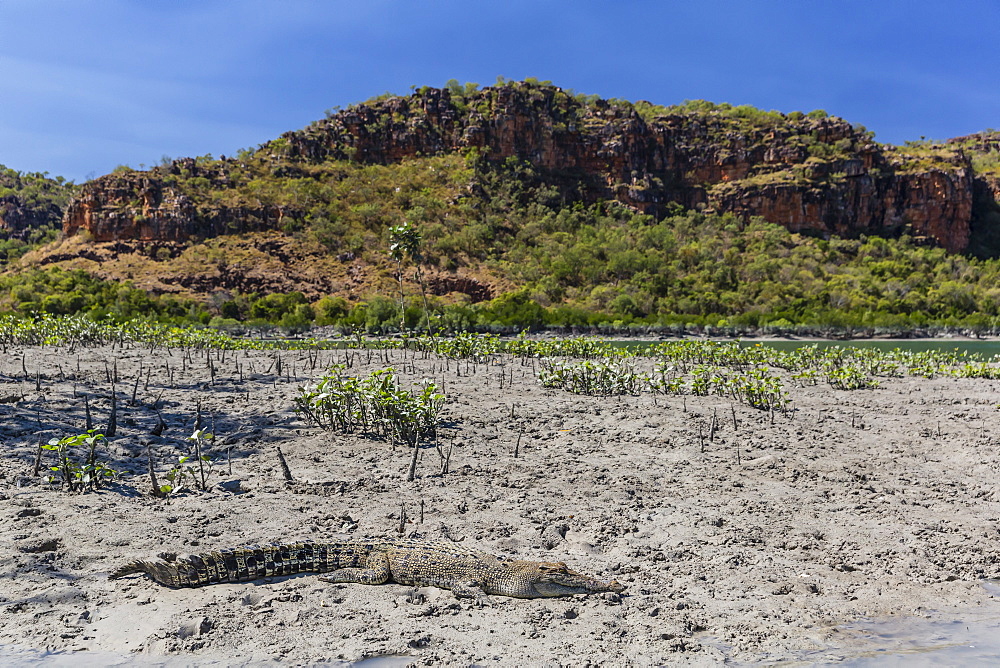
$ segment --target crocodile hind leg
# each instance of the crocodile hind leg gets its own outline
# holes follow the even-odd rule
[[[355,583],[375,585],[389,582],[391,574],[388,557],[384,552],[373,552],[367,558],[364,567],[344,568],[333,570],[319,580],[334,583]]]

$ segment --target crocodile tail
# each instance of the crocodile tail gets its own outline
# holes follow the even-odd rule
[[[128,575],[143,573],[147,574],[159,583],[172,587],[191,586],[192,583],[185,581],[176,565],[163,561],[136,560],[128,563],[110,573],[109,579],[117,579]]]
[[[208,584],[226,582],[243,582],[265,577],[287,575],[308,572],[323,572],[338,567],[336,552],[330,545],[304,541],[300,543],[257,545],[183,556],[172,562],[139,560],[130,562],[113,572],[110,577],[115,578],[137,573],[146,573],[159,583],[173,587],[195,587]]]
[[[110,579],[117,579],[132,574],[141,573],[146,572],[141,561],[134,561],[126,564],[111,572],[109,576]]]

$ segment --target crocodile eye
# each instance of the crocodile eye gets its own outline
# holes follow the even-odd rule
[[[574,572],[567,568],[566,563],[558,562],[544,562],[540,564],[540,569],[543,573],[562,574],[571,574]]]

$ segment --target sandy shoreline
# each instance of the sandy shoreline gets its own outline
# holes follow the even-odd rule
[[[206,354],[127,349],[10,349],[0,365],[0,515],[7,529],[0,536],[0,553],[11,556],[0,576],[0,645],[307,664],[388,655],[408,655],[415,664],[688,664],[792,658],[810,650],[847,654],[864,646],[864,639],[841,626],[866,617],[921,615],[944,606],[975,608],[990,598],[979,582],[1000,576],[997,416],[999,380],[886,378],[879,389],[849,392],[787,384],[795,411],[777,417],[739,405],[718,397],[583,397],[540,387],[528,361],[476,366],[397,352],[353,356],[355,373],[393,365],[403,381],[430,378],[445,386],[445,447],[455,443],[448,474],[441,475],[438,451],[424,447],[415,482],[405,482],[410,453],[387,443],[319,431],[295,415],[291,398],[329,363],[345,360],[346,351],[288,352],[211,353],[213,384]],[[526,601],[498,597],[485,609],[434,588],[326,584],[309,575],[174,591],[139,577],[109,582],[106,574],[126,559],[283,540],[396,535],[401,506],[407,511],[406,534],[464,541],[503,555],[565,561],[582,572],[621,580],[626,594]],[[39,441],[83,430],[85,392],[97,426],[105,425],[110,407],[107,377],[117,360],[118,434],[111,442],[110,463],[125,472],[120,483],[100,493],[71,495],[30,476]],[[217,463],[211,489],[164,501],[150,496],[145,457],[152,452],[161,475],[187,448],[199,400],[205,423],[215,420]],[[295,480],[283,481],[274,448],[283,450]],[[166,430],[154,437],[156,397]],[[714,412],[718,426],[712,442],[703,438]],[[283,376],[274,375],[275,355],[282,356]]]

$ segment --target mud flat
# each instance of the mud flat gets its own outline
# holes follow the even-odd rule
[[[871,645],[855,623],[866,618],[925,617],[941,607],[976,610],[995,605],[981,580],[1000,576],[1000,501],[998,497],[1000,380],[887,378],[877,390],[840,391],[824,385],[797,387],[788,379],[793,411],[773,416],[717,397],[667,396],[586,397],[540,387],[529,360],[476,365],[398,352],[199,352],[107,348],[11,348],[0,359],[0,556],[0,646],[70,652],[86,651],[180,657],[223,665],[275,662],[306,664],[400,656],[417,665],[687,664],[855,656]],[[172,591],[140,576],[110,581],[107,573],[128,559],[273,541],[397,535],[403,508],[406,536],[444,537],[508,556],[565,561],[578,570],[627,584],[626,594],[527,601],[495,597],[483,608],[434,588],[327,584],[312,575]],[[452,453],[447,473],[433,443],[423,447],[414,482],[406,482],[411,452],[381,441],[321,431],[294,413],[293,397],[332,363],[349,361],[357,374],[393,365],[404,383],[427,377],[443,385],[447,400],[439,443]],[[39,443],[85,429],[85,395],[96,427],[107,425],[114,370],[118,425],[103,460],[122,472],[119,481],[96,493],[70,494],[44,482],[52,455],[46,451],[40,475],[32,475]],[[199,405],[203,426],[215,432],[209,488],[159,500],[151,495],[146,460],[152,456],[160,479],[189,449]],[[285,481],[276,454],[280,446],[294,479]]]

